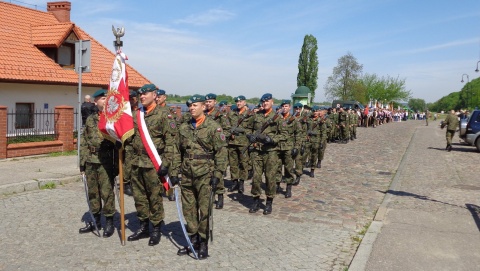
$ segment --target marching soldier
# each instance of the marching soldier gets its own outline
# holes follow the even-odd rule
[[[81,144],[80,171],[85,173],[87,180],[89,201],[94,218],[99,229],[101,224],[101,212],[106,218],[106,223],[102,237],[109,237],[113,235],[114,231],[113,218],[115,211],[115,198],[113,190],[113,181],[115,176],[114,167],[114,157],[115,147],[113,143],[103,137],[98,127],[99,118],[99,114],[103,114],[103,110],[106,99],[106,90],[102,89],[95,92],[93,96],[96,105],[98,109],[96,113],[92,114],[86,119],[85,128],[81,136]],[[79,233],[87,233],[96,230],[92,221],[86,225],[86,227],[79,229]]]
[[[182,161],[181,168],[182,180],[181,184],[182,190],[182,207],[187,225],[187,231],[194,247],[198,252],[199,259],[204,259],[208,257],[208,253],[209,209],[211,209],[210,194],[214,192],[222,177],[227,165],[227,147],[226,138],[220,125],[210,118],[206,117],[204,111],[206,109],[205,102],[205,97],[200,95],[193,95],[187,102],[188,107],[192,117],[190,121],[181,125],[179,129],[180,139],[179,145],[182,155]],[[183,247],[176,253],[179,255],[185,255],[191,252],[189,247]]]
[[[147,84],[138,90],[142,107],[133,113],[134,125],[134,135],[132,140],[132,144],[135,155],[132,164],[132,177],[133,195],[137,212],[137,216],[140,221],[140,228],[128,237],[128,241],[135,241],[144,238],[150,237],[149,244],[151,246],[157,245],[160,241],[161,235],[160,231],[164,223],[164,213],[162,193],[164,189],[159,178],[169,174],[172,183],[178,182],[178,170],[180,163],[180,157],[177,146],[178,135],[174,119],[168,119],[156,103],[157,93],[157,87],[152,84]],[[148,152],[157,152],[162,159],[162,163],[160,168],[157,173],[152,160]],[[151,144],[144,145],[144,142],[148,142],[151,140],[155,149],[151,149]],[[153,231],[149,234],[149,221],[153,226]]]
[[[294,158],[298,155],[299,151],[298,147],[295,143],[298,129],[297,122],[295,121],[295,117],[290,115],[290,100],[282,100],[280,107],[281,107],[282,116],[281,125],[279,128],[287,134],[287,137],[283,140],[278,141],[278,155],[281,163],[278,164],[278,174],[280,178],[277,181],[277,193],[280,193],[281,190],[280,183],[283,179],[286,183],[286,189],[285,198],[289,198],[292,196],[292,192],[294,163]],[[282,166],[283,164],[284,174],[282,179]]]
[[[345,109],[341,107],[339,108],[338,119],[338,125],[340,133],[340,138],[342,143],[348,143],[348,118],[347,113],[343,110]]]
[[[450,114],[445,118],[441,125],[441,128],[447,127],[446,135],[446,139],[447,143],[446,149],[449,153],[452,149],[452,139],[459,124],[459,122],[454,110],[451,110]]]
[[[293,185],[298,185],[303,174],[304,162],[304,156],[307,148],[306,144],[307,138],[306,140],[307,128],[307,120],[308,116],[302,116],[301,112],[303,106],[300,102],[293,105],[296,118],[297,127],[295,140],[295,144],[299,150],[299,154],[294,157],[295,167],[294,174],[297,175]]]
[[[224,132],[223,132],[227,138],[230,138],[230,132],[231,126],[224,114],[223,110],[224,104],[220,110],[215,108],[216,102],[216,98],[217,98],[216,94],[210,93],[205,96],[205,112],[208,117],[215,121],[220,125]],[[225,189],[224,184],[223,173],[215,192],[218,198],[215,208],[218,209],[222,209],[224,204],[224,193]]]
[[[256,148],[252,151],[253,171],[253,183],[251,191],[253,198],[253,203],[249,211],[250,213],[254,213],[259,210],[260,198],[262,192],[261,187],[263,173],[265,173],[266,185],[266,189],[265,193],[267,197],[266,202],[266,206],[263,213],[265,215],[271,214],[273,201],[276,194],[276,180],[279,179],[277,167],[279,163],[278,152],[279,148],[277,143],[287,138],[286,131],[280,129],[281,121],[273,109],[273,99],[272,94],[266,93],[261,97],[262,109],[255,114],[253,122],[254,133],[246,135],[252,145],[256,143]]]
[[[230,168],[231,178],[233,182],[233,186],[228,189],[229,192],[237,191],[242,194],[244,193],[244,181],[248,179],[248,168],[249,157],[247,152],[243,153],[244,148],[248,146],[248,140],[245,133],[252,130],[252,114],[246,105],[246,100],[245,96],[241,95],[234,98],[236,105],[236,109],[232,109],[228,115],[228,121],[232,126],[230,138],[228,145],[228,155]]]
[[[311,146],[311,151],[310,162],[311,160],[310,169],[310,177],[314,178],[315,167],[320,169],[321,165],[321,159],[323,159],[321,152],[324,148],[323,144],[326,143],[326,137],[327,135],[325,122],[322,115],[321,110],[317,105],[312,108],[313,114],[309,121],[308,126],[308,130],[307,134],[310,140]]]

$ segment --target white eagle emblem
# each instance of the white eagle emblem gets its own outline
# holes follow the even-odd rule
[[[107,101],[107,108],[106,108],[108,115],[115,114],[118,109],[119,109],[119,105],[118,101],[116,97],[112,95],[112,96],[109,97]]]

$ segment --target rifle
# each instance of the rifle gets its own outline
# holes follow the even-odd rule
[[[100,235],[99,230],[97,226],[96,221],[91,210],[90,202],[89,201],[88,190],[88,186],[86,177],[85,173],[82,173],[82,178],[84,185],[86,196],[87,203],[89,211],[88,209],[88,211],[93,224],[97,233],[98,237],[100,237]]]
[[[220,116],[221,113],[225,111],[225,106],[223,106],[219,108],[213,118],[215,120],[217,120]]]
[[[239,127],[243,121],[251,116],[255,113],[253,110],[250,110],[247,114],[241,115],[241,116],[237,121],[237,122],[236,126],[231,129],[233,130]],[[231,138],[234,139],[234,135],[232,133]]]
[[[281,114],[282,114],[283,110],[280,110],[275,116],[269,119],[262,125],[260,129],[256,134],[262,134],[271,123],[276,121]],[[245,147],[242,151],[242,153],[243,155],[253,143],[249,143],[249,145]]]

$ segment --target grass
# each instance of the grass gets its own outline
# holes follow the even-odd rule
[[[56,188],[56,184],[53,182],[48,182],[46,183],[39,188],[41,189],[54,189]]]
[[[49,157],[67,156],[76,155],[77,155],[77,151],[75,150],[70,150],[72,151],[60,152],[53,152],[48,154]]]
[[[12,137],[7,139],[7,144],[23,143],[34,142],[38,142],[51,141],[55,140],[55,136],[51,135],[43,135],[39,136],[20,136]]]

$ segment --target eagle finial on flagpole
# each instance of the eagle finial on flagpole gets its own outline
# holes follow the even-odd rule
[[[112,25],[112,31],[113,33],[116,38],[115,42],[114,40],[114,45],[117,51],[123,46],[123,41],[120,40],[120,38],[124,36],[125,32],[125,28],[123,27],[114,29],[116,28]]]

